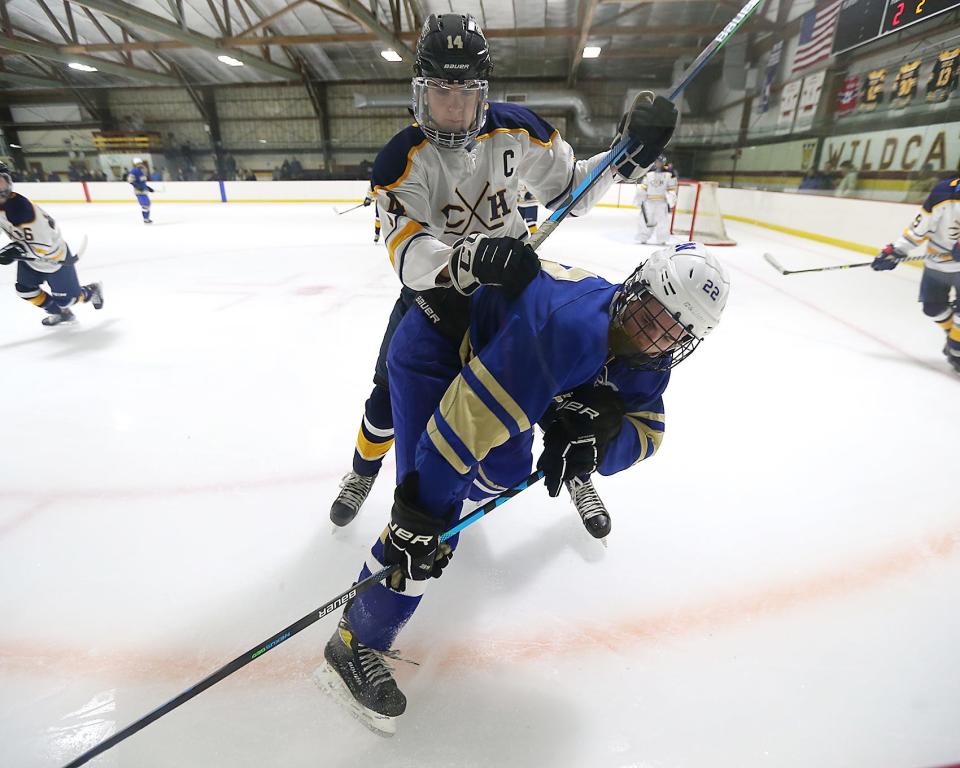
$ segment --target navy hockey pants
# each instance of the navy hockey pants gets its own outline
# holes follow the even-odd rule
[[[442,336],[419,309],[406,313],[395,335],[389,351],[388,362],[396,442],[397,482],[415,468],[417,444],[446,389],[462,370],[458,345]],[[381,584],[372,587],[356,597],[348,608],[348,618],[354,635],[367,646],[381,650],[389,649],[400,630],[415,612],[427,584],[434,580],[422,581],[407,580],[405,593],[396,592]],[[530,429],[492,450],[475,471],[468,498],[476,501],[494,495],[526,478],[531,470],[533,433]],[[386,529],[375,542],[357,580],[363,579],[384,566],[383,547]],[[455,550],[460,537],[456,536],[446,542]],[[430,482],[429,477],[423,477],[421,483]]]
[[[63,308],[71,306],[81,296],[81,288],[75,266],[71,263],[65,263],[56,272],[46,273],[35,270],[23,261],[19,261],[17,267],[16,290],[20,297],[29,300],[40,295],[40,287],[44,282],[49,286],[52,297],[58,307]]]

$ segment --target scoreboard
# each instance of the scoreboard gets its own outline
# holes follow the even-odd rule
[[[895,32],[944,12],[960,7],[960,0],[843,0],[838,18],[832,53],[837,54]]]

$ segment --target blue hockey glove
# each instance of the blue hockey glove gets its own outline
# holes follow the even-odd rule
[[[878,271],[892,270],[902,261],[908,256],[897,250],[892,244],[887,244],[873,261],[871,265],[872,269]]]
[[[22,245],[16,242],[11,242],[0,250],[0,265],[7,265],[12,263],[16,260],[25,258],[26,253]]]
[[[619,142],[626,132],[635,143],[614,165],[618,175],[627,180],[638,180],[661,154],[669,142],[678,124],[679,114],[676,107],[672,102],[649,91],[645,91],[638,94],[630,111],[622,117],[611,147]]]
[[[384,556],[386,563],[400,565],[400,569],[390,576],[390,588],[401,592],[405,591],[407,578],[418,581],[433,577],[438,578],[452,557],[452,551],[448,544],[439,542],[439,537],[449,526],[448,520],[432,516],[420,507],[418,501],[419,475],[415,471],[406,476],[395,492],[395,498],[384,544]]]
[[[551,497],[557,496],[563,483],[594,472],[602,461],[608,444],[619,434],[625,412],[624,404],[618,393],[609,386],[592,384],[579,387],[563,398],[553,412],[553,417],[544,430],[544,448],[536,467],[543,471],[546,486]]]
[[[477,232],[457,241],[454,245],[449,262],[449,272],[453,287],[462,295],[471,295],[481,284],[501,286],[506,294],[512,298],[520,295],[524,288],[540,273],[540,262],[531,246],[523,241],[512,237],[489,237]]]

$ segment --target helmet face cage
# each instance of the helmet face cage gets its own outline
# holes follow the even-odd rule
[[[691,354],[702,340],[692,334],[690,326],[684,327],[679,323],[679,313],[673,314],[651,293],[649,284],[641,278],[639,268],[627,280],[611,306],[611,319],[612,337],[621,343],[613,343],[613,354],[635,370],[660,371],[670,370]]]
[[[479,135],[484,120],[488,90],[488,80],[468,80],[460,83],[434,78],[418,76],[412,79],[412,105],[415,118],[426,137],[438,147],[452,149],[463,148]],[[448,99],[461,104],[464,110],[470,109],[472,114],[462,130],[444,130],[445,122],[442,115],[435,116],[431,111],[430,101],[437,103]],[[476,104],[470,105],[470,99],[475,100]]]

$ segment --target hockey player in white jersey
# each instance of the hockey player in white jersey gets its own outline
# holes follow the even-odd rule
[[[960,374],[960,243],[960,176],[942,181],[935,186],[910,224],[896,241],[884,247],[872,264],[872,268],[879,271],[893,269],[913,251],[925,245],[926,255],[920,287],[919,298],[925,314],[944,330],[946,337],[943,353],[955,371]]]
[[[677,182],[672,173],[666,169],[666,159],[662,155],[655,160],[654,168],[646,173],[638,185],[635,197],[635,203],[640,210],[636,242],[643,243],[665,244],[668,239],[671,214],[676,204],[676,196]]]
[[[518,211],[518,191],[521,182],[549,208],[554,208],[601,162],[603,155],[577,161],[572,149],[551,125],[523,105],[487,102],[488,80],[493,64],[485,37],[473,16],[453,13],[428,17],[417,44],[412,100],[416,123],[397,134],[377,156],[372,176],[389,259],[404,286],[390,316],[375,369],[374,388],[366,403],[354,451],[353,468],[344,478],[329,514],[335,525],[346,525],[355,517],[371,489],[394,435],[385,359],[390,340],[405,312],[413,305],[428,315],[434,323],[457,334],[467,309],[466,296],[481,284],[497,285],[510,294],[518,295],[540,270],[536,254],[526,243],[528,226]],[[677,110],[670,101],[644,92],[621,121],[616,143],[625,131],[642,145],[606,173],[571,213],[586,213],[619,177],[628,180],[639,178],[667,144],[677,124]],[[601,503],[588,477],[572,491],[580,513]],[[502,489],[489,486],[487,495],[494,495]]]
[[[0,227],[13,241],[0,250],[0,265],[7,265],[17,262],[16,291],[21,298],[43,309],[48,314],[42,321],[43,325],[52,326],[76,320],[70,307],[76,303],[91,302],[96,310],[103,307],[102,285],[98,283],[80,286],[75,266],[78,259],[66,244],[56,223],[45,211],[25,197],[14,192],[12,178],[6,165],[0,163]],[[49,288],[50,294],[41,288],[45,282]]]

